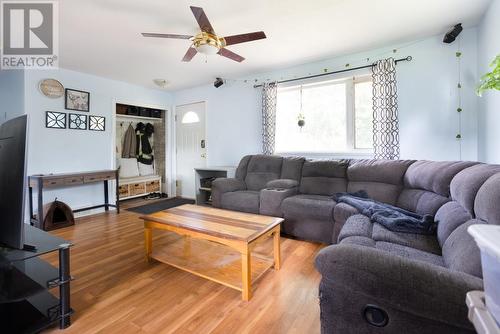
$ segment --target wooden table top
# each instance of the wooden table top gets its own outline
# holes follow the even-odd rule
[[[284,219],[280,218],[240,212],[219,209],[201,206],[187,204],[140,217],[146,221],[165,224],[214,236],[221,238],[250,242],[281,223]]]
[[[110,169],[108,170],[96,170],[80,172],[73,172],[55,173],[39,174],[35,174],[28,176],[31,178],[57,178],[61,177],[80,176],[84,176],[98,174],[116,173],[118,171],[115,169]]]

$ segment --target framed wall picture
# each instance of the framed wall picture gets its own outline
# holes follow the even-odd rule
[[[90,106],[90,93],[88,92],[71,89],[66,88],[65,91],[65,109],[85,112],[89,112]]]
[[[65,129],[66,127],[66,113],[50,111],[46,111],[46,128],[57,129]]]
[[[89,117],[89,130],[94,131],[105,131],[105,117],[101,116],[91,115]]]
[[[69,116],[68,128],[70,129],[81,130],[86,130],[87,128],[87,115],[76,114],[70,113]]]

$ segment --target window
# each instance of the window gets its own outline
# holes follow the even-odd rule
[[[353,77],[336,80],[332,80],[278,88],[277,105],[275,151],[279,153],[329,153],[354,152],[369,153],[372,148],[372,84],[370,76]],[[303,119],[305,123],[303,127],[298,126],[299,119]]]

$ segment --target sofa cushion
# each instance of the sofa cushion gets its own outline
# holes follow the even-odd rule
[[[458,173],[452,180],[450,186],[451,195],[452,199],[456,201],[472,215],[474,215],[474,203],[477,193],[481,187],[489,178],[495,174],[500,173],[500,165],[478,164],[465,169]]]
[[[438,224],[437,229],[437,238],[439,243],[442,247],[447,239],[454,230],[458,227],[471,219],[472,219],[472,215],[468,212],[456,201],[452,201],[445,204],[438,210],[435,216],[435,220]]]
[[[474,204],[474,209],[476,217],[483,220],[489,224],[500,225],[500,172],[490,177],[481,187],[477,193]]]
[[[250,158],[247,169],[247,173],[245,179],[247,186],[247,190],[260,190],[264,188],[269,181],[280,178],[283,158],[278,156],[255,155]]]
[[[229,192],[223,193],[221,197],[221,207],[225,209],[253,213],[259,213],[260,196],[258,191],[250,191],[246,190],[242,191]]]
[[[347,189],[346,175],[347,161],[323,160],[319,160],[315,161],[306,161],[303,166],[299,192],[303,194],[332,195],[338,192],[345,192]]]
[[[444,262],[449,269],[466,273],[478,277],[482,278],[480,251],[473,237],[467,232],[467,228],[471,225],[485,223],[479,220],[471,220],[456,228],[450,235],[444,244],[442,250]]]
[[[415,162],[412,160],[366,160],[352,160],[347,170],[347,175],[349,182],[373,182],[397,185],[402,185],[403,177],[409,166]]]
[[[387,204],[394,205],[401,191],[402,187],[397,185],[375,182],[349,182],[348,184],[347,191],[350,193],[354,193],[360,191],[365,191],[371,199]]]
[[[360,212],[357,209],[346,203],[341,202],[336,205],[334,209],[334,215],[333,213],[335,223],[341,225],[342,227],[348,218]]]
[[[295,188],[299,185],[298,181],[291,179],[275,179],[277,180],[272,180],[267,183],[265,188],[278,189],[288,189]]]
[[[250,160],[252,157],[252,155],[246,155],[241,159],[239,164],[235,172],[235,178],[240,180],[244,181],[245,178],[247,173],[248,164]]]
[[[281,174],[280,179],[290,179],[300,181],[301,178],[303,165],[305,161],[305,158],[299,157],[284,157],[282,164]]]
[[[478,164],[477,162],[460,161],[456,162],[442,161],[429,161],[421,160],[413,163],[408,169],[404,177],[405,188],[409,188],[427,190],[445,197],[450,197],[450,183],[454,176],[465,168]]]
[[[339,244],[353,244],[379,249],[387,252],[393,255],[409,258],[416,260],[425,262],[440,266],[445,266],[442,256],[403,245],[397,244],[391,242],[379,241],[375,241],[372,237],[351,235],[343,238],[339,237]]]
[[[427,235],[408,233],[394,232],[389,230],[383,226],[377,223],[376,222],[373,226],[372,238],[378,242],[387,242],[404,246],[413,248],[430,253],[441,255],[441,249],[435,235]]]
[[[348,183],[347,192],[356,192],[362,190],[366,191],[369,197],[377,201],[394,205],[402,189],[403,181],[403,177],[407,169],[414,162],[411,160],[352,160],[347,170]]]
[[[372,235],[373,228],[373,224],[368,217],[361,214],[356,214],[348,218],[340,232],[338,238],[338,242],[340,242],[344,239],[349,237],[356,236],[369,238],[373,240]]]
[[[292,217],[294,216],[286,218],[282,224],[282,233],[299,239],[316,242],[327,244],[332,244],[333,226],[333,221],[325,219],[319,219],[312,217]]]
[[[445,266],[442,256],[431,253],[410,247],[402,245],[386,242],[376,242],[376,248],[382,250],[386,251],[394,255],[412,259],[433,264],[439,266]]]
[[[344,238],[341,243],[344,244],[353,244],[362,246],[375,248],[376,246],[376,242],[372,239],[367,237],[359,236],[349,236],[351,237]]]
[[[336,203],[329,196],[301,194],[286,198],[282,203],[282,209],[285,219],[288,217],[293,217],[294,219],[303,218],[310,218],[333,221],[333,209]]]
[[[441,195],[429,191],[418,189],[403,189],[397,201],[396,205],[404,209],[423,215],[427,214],[430,215],[435,215],[439,208],[446,203],[450,201],[450,199]]]
[[[343,239],[355,236],[370,238],[376,243],[381,242],[391,243],[399,245],[413,248],[430,253],[441,255],[441,250],[435,236],[406,233],[394,232],[389,230],[377,223],[372,223],[368,217],[360,214],[356,214],[348,218],[341,231],[338,238],[338,242],[342,242]]]

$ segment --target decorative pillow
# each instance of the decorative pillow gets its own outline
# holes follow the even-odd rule
[[[135,177],[139,176],[139,172],[137,160],[136,158],[121,158],[120,160],[119,177],[122,178],[126,178]]]
[[[138,162],[138,168],[140,176],[147,176],[152,175],[154,174],[154,170],[153,165],[149,165]]]

